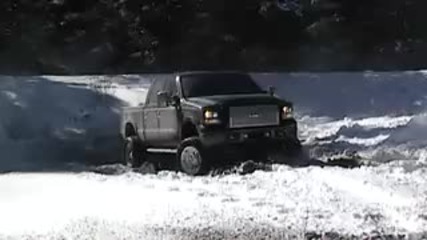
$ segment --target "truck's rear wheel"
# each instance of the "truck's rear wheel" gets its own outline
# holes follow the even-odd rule
[[[183,172],[187,174],[192,176],[205,174],[208,170],[209,164],[208,158],[205,150],[201,142],[198,137],[191,137],[182,141],[178,149],[177,156],[177,161],[179,169]]]
[[[129,166],[133,168],[137,168],[139,167],[145,162],[146,158],[146,151],[142,144],[137,137],[133,136],[131,137],[127,137],[124,142],[124,163]]]

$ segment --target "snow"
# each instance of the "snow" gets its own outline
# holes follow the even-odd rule
[[[389,138],[389,135],[378,135],[378,136],[371,138],[349,138],[342,136],[341,136],[337,139],[334,141],[341,142],[347,142],[351,144],[361,145],[366,146],[372,146],[377,145],[383,142]]]
[[[422,71],[409,71],[407,72],[352,72],[322,73],[258,74],[257,77],[264,86],[271,85],[275,86],[279,95],[284,96],[288,99],[294,102],[300,116],[323,117],[329,117],[334,119],[353,118],[368,118],[386,116],[392,117],[408,115],[412,115],[425,112],[427,104],[427,81],[426,74]]]
[[[97,174],[86,168],[76,167],[75,162],[83,164],[114,161],[120,156],[117,137],[121,106],[139,106],[144,102],[148,86],[154,77],[171,77],[167,75],[77,76],[72,77],[52,76],[18,77],[0,76],[0,150],[3,154],[0,160],[0,184],[0,239],[266,239],[282,239],[292,236],[301,238],[310,233],[360,237],[369,234],[425,234],[427,230],[427,113],[426,109],[427,84],[425,72],[393,72],[254,74],[262,86],[275,85],[279,94],[295,103],[297,119],[300,123],[299,134],[312,156],[321,158],[339,155],[352,150],[371,161],[371,165],[353,169],[309,167],[297,169],[275,164],[272,171],[259,171],[246,175],[231,174],[207,177],[192,177],[179,173],[164,171],[154,174],[143,175],[124,168],[123,173],[112,175]]]
[[[427,190],[425,171],[417,171],[409,174],[399,170],[386,167],[364,168],[353,170],[311,168],[295,169],[279,166],[272,172],[256,172],[249,176],[232,175],[216,178],[193,178],[171,173],[160,173],[159,176],[127,174],[113,177],[99,176],[90,173],[72,174],[11,174],[1,177],[0,188],[4,194],[0,208],[2,215],[0,222],[2,233],[11,236],[38,235],[55,237],[66,236],[73,239],[80,234],[77,225],[85,221],[99,231],[101,222],[106,232],[135,231],[139,228],[151,229],[157,226],[167,226],[164,232],[172,229],[231,226],[245,228],[257,223],[266,224],[271,227],[280,228],[286,233],[287,228],[297,232],[318,231],[336,231],[342,234],[360,234],[380,229],[388,233],[416,232],[425,230],[426,222],[419,216],[427,207],[424,199],[418,195]],[[122,228],[121,224],[125,224],[126,228]]]
[[[312,142],[318,139],[322,139],[334,136],[339,134],[339,132],[345,130],[349,133],[349,129],[355,129],[354,133],[357,134],[363,131],[360,130],[366,130],[366,131],[378,129],[393,129],[398,127],[405,126],[410,122],[413,117],[411,116],[407,116],[393,117],[386,116],[382,117],[377,117],[361,119],[357,120],[358,119],[345,118],[341,120],[334,121],[323,118],[323,120],[318,118],[305,117],[300,120],[303,131],[300,137],[304,139],[308,142]],[[313,127],[312,124],[317,124]]]
[[[123,106],[133,105],[137,106],[145,101],[145,95],[151,79],[143,77],[131,76],[91,76],[69,77],[45,76],[23,77],[16,77],[2,76],[0,80],[0,110],[2,114],[0,121],[0,151],[5,152],[0,162],[0,171],[22,171],[41,170],[62,167],[64,161],[69,162],[79,161],[84,162],[109,162],[117,160],[118,134],[120,114]]]

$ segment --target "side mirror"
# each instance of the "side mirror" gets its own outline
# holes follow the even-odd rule
[[[172,97],[172,105],[176,107],[180,106],[181,102],[179,96],[175,95],[173,96]]]
[[[159,105],[162,105],[167,103],[168,99],[168,93],[165,91],[159,91],[157,94],[157,100]]]
[[[275,92],[275,87],[270,85],[268,89],[268,93],[272,96],[274,96]]]

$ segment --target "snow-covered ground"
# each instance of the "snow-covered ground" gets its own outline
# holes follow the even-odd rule
[[[75,166],[76,163],[106,163],[116,160],[120,155],[117,136],[121,106],[142,104],[152,78],[169,76],[90,76],[68,77],[47,76],[37,77],[0,77],[0,150],[3,154],[0,163],[0,212],[0,239],[242,239],[285,239],[291,236],[299,238],[327,233],[329,238],[340,236],[390,235],[409,234],[416,239],[427,233],[427,77],[423,71],[382,73],[372,72],[355,73],[259,74],[255,76],[262,86],[275,85],[279,95],[294,102],[300,124],[299,134],[312,156],[321,159],[355,151],[365,159],[369,159],[368,166],[353,169],[309,167],[305,168],[293,168],[277,165],[270,171],[259,171],[246,175],[230,174],[211,177],[191,177],[178,173],[163,171],[157,174],[142,175],[123,168],[122,173],[114,175],[98,174]]]

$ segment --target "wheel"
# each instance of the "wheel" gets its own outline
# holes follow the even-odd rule
[[[132,167],[133,168],[137,168],[141,166],[145,161],[146,159],[146,155],[145,150],[141,142],[136,136],[131,136],[133,137],[127,137],[124,142],[124,163],[128,166]]]
[[[200,175],[204,174],[208,172],[209,163],[206,151],[203,147],[202,143],[198,137],[191,137],[186,139],[181,142],[178,148],[177,157],[177,163],[179,170],[191,176]]]

